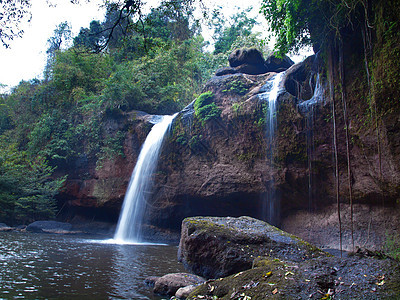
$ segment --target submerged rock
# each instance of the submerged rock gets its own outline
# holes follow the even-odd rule
[[[72,225],[69,223],[60,222],[54,221],[36,221],[26,226],[26,231],[32,232],[43,233],[61,233],[70,232]]]
[[[329,254],[324,252],[302,240],[262,221],[248,217],[241,217],[237,218],[229,217],[224,218],[220,217],[195,217],[191,218],[186,218],[182,223],[181,239],[178,252],[178,258],[184,265],[187,269],[196,274],[208,278],[216,278],[226,276],[251,268],[255,258],[261,255],[267,255],[276,258],[297,262],[321,256],[329,256]]]
[[[153,277],[146,279],[148,285],[152,285],[151,281],[154,281],[154,290],[153,288],[154,293],[164,295],[168,295],[173,296],[180,288],[189,286],[202,284],[205,280],[205,279],[195,275],[186,273],[171,273],[173,274],[168,274],[158,278]]]

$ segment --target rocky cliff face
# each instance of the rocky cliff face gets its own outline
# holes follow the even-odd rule
[[[277,102],[277,129],[272,143],[267,139],[266,117],[269,107],[265,97],[266,84],[275,73],[252,75],[239,73],[216,76],[207,83],[203,90],[212,92],[212,100],[220,114],[208,120],[201,119],[195,112],[193,103],[176,117],[171,133],[164,144],[157,172],[154,176],[154,188],[146,216],[146,222],[149,227],[165,229],[179,232],[181,223],[185,217],[201,215],[214,216],[239,216],[246,215],[265,220],[271,189],[281,205],[275,224],[319,246],[338,247],[338,237],[335,186],[335,167],[333,151],[333,135],[332,104],[326,84],[321,67],[314,56],[287,70]],[[356,244],[369,246],[381,243],[386,232],[394,232],[399,226],[399,209],[396,201],[399,195],[400,166],[396,142],[390,132],[393,121],[385,120],[379,125],[379,150],[376,138],[376,129],[364,113],[366,104],[358,99],[355,86],[348,102],[350,139],[351,177],[355,205],[354,226],[356,233]],[[106,161],[100,169],[96,170],[90,161],[79,162],[73,176],[68,179],[66,191],[63,196],[69,212],[73,215],[80,214],[89,217],[101,217],[116,221],[126,187],[142,143],[151,125],[148,121],[152,116],[144,115],[126,115],[117,120],[110,120],[110,130],[120,129],[127,132],[124,142],[124,156],[114,161]],[[342,113],[338,113],[336,121],[338,138],[339,186],[343,222],[345,247],[350,248],[350,222],[348,202],[346,143]],[[273,143],[275,151],[270,152]]]
[[[69,170],[66,170],[68,176],[65,187],[58,200],[62,206],[61,213],[64,219],[70,221],[74,219],[85,220],[95,220],[108,221],[115,224],[118,219],[119,213],[130,178],[133,169],[140,151],[141,146],[145,139],[153,124],[151,122],[153,116],[143,112],[138,111],[134,111],[123,115],[113,116],[108,116],[103,125],[104,130],[103,134],[105,139],[108,136],[115,136],[118,132],[122,132],[124,137],[122,142],[123,155],[116,156],[112,159],[105,159],[101,162],[97,159],[84,156],[80,157]]]

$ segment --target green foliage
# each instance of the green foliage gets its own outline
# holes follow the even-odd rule
[[[196,115],[200,120],[202,123],[203,124],[207,121],[212,119],[216,119],[220,117],[221,111],[216,105],[214,102],[209,104],[208,104],[199,108],[199,109],[196,113]]]
[[[250,8],[232,16],[230,21],[226,21],[221,19],[220,13],[216,10],[214,13],[212,22],[215,28],[214,38],[216,41],[214,47],[215,47],[214,54],[225,53],[231,50],[232,46],[239,37],[245,37],[249,36],[252,32],[253,27],[258,23],[254,19],[248,18],[248,14],[251,9]],[[230,26],[222,26],[226,23],[231,24]]]
[[[200,110],[198,109],[208,104],[210,104],[214,95],[212,91],[208,91],[203,93],[195,100],[194,105],[195,112],[196,111]]]
[[[81,28],[79,35],[74,40],[74,47],[82,47],[93,52],[98,52],[107,48],[117,62],[128,61],[138,59],[142,57],[155,55],[160,48],[169,48],[172,42],[179,42],[193,38],[199,30],[199,23],[193,16],[193,8],[189,1],[174,1],[169,0],[161,2],[157,8],[152,8],[149,14],[145,15],[134,21],[126,10],[121,10],[120,4],[114,3],[108,3],[104,22],[92,21],[89,28]]]
[[[263,54],[264,58],[268,57],[271,53],[271,51],[267,44],[267,41],[263,38],[261,37],[261,33],[252,33],[252,34],[244,36],[239,36],[232,44],[230,49],[229,50],[230,53],[236,49],[243,48],[255,48],[261,52]]]
[[[271,32],[276,35],[276,42],[275,47],[281,56],[291,51],[296,52],[303,47],[309,45],[325,48],[330,45],[334,44],[335,40],[340,39],[340,31],[348,26],[352,26],[354,21],[359,17],[360,12],[364,11],[364,1],[360,0],[351,0],[347,1],[335,0],[332,1],[328,0],[263,0],[262,4],[261,11],[265,16],[269,24]]]
[[[171,114],[181,109],[190,102],[193,96],[200,88],[203,79],[199,65],[201,59],[200,52],[203,45],[203,40],[196,38],[179,43],[168,49],[161,50],[153,57],[147,56],[135,61],[125,63],[119,66],[106,83],[102,100],[105,105],[126,110],[139,109],[150,113],[167,114]]]
[[[312,13],[313,5],[317,6],[314,0],[309,1],[299,0],[264,0],[261,9],[262,12],[265,16],[270,25],[270,29],[276,36],[276,47],[282,56],[291,50],[299,50],[302,46],[311,44],[309,33],[307,18]]]
[[[6,97],[2,95],[0,95],[0,135],[5,131],[11,128],[12,121],[10,115],[10,109],[7,104],[5,100]]]
[[[103,40],[105,37],[103,33],[104,26],[97,20],[92,20],[88,28],[81,28],[79,34],[74,39],[74,46],[78,48],[84,48],[93,52],[99,52],[102,47]]]
[[[191,137],[188,144],[192,152],[200,152],[204,150],[204,148],[201,141],[203,137],[202,135],[195,135]]]
[[[207,91],[199,96],[195,101],[194,103],[195,115],[203,125],[209,120],[219,118],[221,113],[221,111],[212,100],[214,95],[211,91]]]
[[[244,82],[240,80],[232,80],[234,81],[230,81],[227,85],[227,89],[222,90],[222,92],[227,93],[233,93],[241,95],[245,94],[248,90],[248,88]]]
[[[187,143],[187,139],[185,134],[179,134],[176,139],[176,142],[182,146],[185,146]]]
[[[400,67],[400,21],[398,21],[398,16],[400,9],[392,3],[387,3],[377,10],[376,24],[377,30],[377,43],[374,50],[374,55],[371,64],[372,97],[371,101],[376,101],[377,109],[381,115],[393,113],[397,115],[400,110],[400,91],[399,87],[400,83],[399,77]]]
[[[65,181],[65,177],[55,179],[51,177],[54,171],[53,167],[48,166],[46,161],[42,158],[37,156],[35,160],[30,160],[24,151],[19,151],[15,144],[11,144],[2,138],[0,149],[0,218],[3,222],[11,223],[20,222],[25,223],[41,219],[48,219],[54,217],[56,207],[55,196],[59,191]]]
[[[103,90],[105,81],[110,76],[112,69],[112,60],[110,56],[103,54],[87,54],[83,55],[73,49],[60,52],[57,52],[54,64],[52,68],[51,86],[55,91],[54,97],[52,97],[53,102],[58,107],[62,106],[66,108],[76,104],[76,102],[93,95],[97,95]]]
[[[110,136],[106,138],[103,142],[103,147],[102,145],[101,149],[96,155],[98,159],[96,168],[101,168],[104,161],[108,159],[108,160],[112,160],[119,156],[123,157],[124,156],[123,147],[123,141],[125,136],[124,132],[119,131],[114,135],[116,136]]]
[[[46,157],[55,165],[59,164],[74,155],[73,147],[75,144],[74,138],[75,138],[73,125],[69,121],[62,117],[58,111],[53,111],[53,114],[45,113],[37,122],[28,136],[29,141],[27,147],[27,151],[31,157],[41,156]]]
[[[389,256],[395,259],[400,261],[400,236],[399,234],[395,235],[396,234],[390,235],[391,234],[386,234],[386,238],[384,248],[385,253]]]

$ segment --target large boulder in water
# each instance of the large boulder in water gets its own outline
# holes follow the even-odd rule
[[[62,233],[69,232],[73,226],[69,223],[53,221],[36,221],[26,226],[26,231],[41,233]]]
[[[227,276],[251,268],[255,258],[261,255],[268,255],[272,257],[296,262],[321,256],[328,256],[330,255],[300,239],[262,221],[248,217],[241,217],[237,218],[229,217],[193,217],[191,218],[186,218],[182,223],[181,239],[178,252],[178,258],[184,265],[187,269],[196,274],[208,278],[215,278]]]

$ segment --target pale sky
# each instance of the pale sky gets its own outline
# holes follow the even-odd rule
[[[104,15],[104,10],[100,10],[100,4],[103,0],[92,0],[88,3],[82,0],[82,4],[71,4],[69,0],[51,0],[51,3],[57,3],[57,5],[49,7],[48,0],[31,0],[32,6],[31,8],[32,16],[31,22],[24,27],[24,34],[22,38],[17,38],[10,43],[10,48],[6,49],[0,44],[0,83],[10,86],[15,86],[22,80],[29,80],[42,75],[46,60],[47,40],[52,34],[57,25],[67,20],[72,26],[73,36],[79,33],[80,27],[88,27],[91,20],[96,19],[102,20]]]
[[[35,78],[41,78],[46,61],[47,40],[52,34],[57,25],[65,21],[69,22],[72,28],[73,37],[77,35],[81,27],[88,27],[92,20],[103,20],[105,10],[100,6],[105,2],[102,0],[90,0],[89,2],[83,1],[79,4],[71,4],[69,0],[31,0],[32,5],[31,9],[32,13],[32,17],[31,21],[27,26],[23,28],[25,32],[22,38],[17,38],[9,44],[11,48],[7,49],[0,45],[0,83],[10,87],[15,86],[22,80],[29,80]],[[254,7],[252,17],[257,16],[260,5],[260,0],[247,0],[243,5],[243,1],[230,1],[223,2],[219,0],[203,0],[204,4],[208,7],[219,5],[224,6],[224,15],[230,15],[237,12],[237,6],[245,8],[251,5]],[[161,1],[157,0],[148,0],[149,5],[156,6]],[[53,4],[49,6],[49,2]]]

